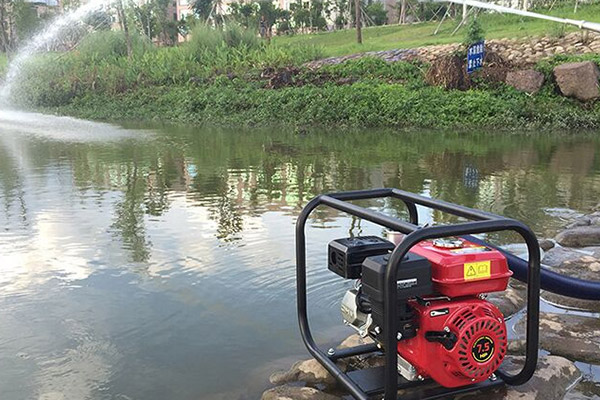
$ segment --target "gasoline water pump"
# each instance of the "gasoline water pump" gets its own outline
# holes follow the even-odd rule
[[[505,384],[521,384],[529,380],[535,369],[537,359],[540,279],[539,250],[536,237],[528,227],[520,222],[484,212],[394,189],[377,189],[318,196],[305,207],[297,223],[297,266],[299,322],[303,339],[310,353],[357,399],[366,399],[383,394],[386,400],[451,398],[455,395]],[[311,211],[320,205],[324,205],[375,223],[406,236],[394,243],[378,236],[363,236],[335,239],[328,244],[328,269],[344,279],[353,280],[352,289],[346,291],[341,302],[341,311],[344,323],[356,330],[361,337],[370,337],[374,343],[347,349],[331,349],[325,354],[314,342],[308,324],[306,290],[306,271],[304,226]],[[517,375],[510,375],[502,371],[501,366],[507,352],[507,330],[503,315],[497,307],[486,299],[486,294],[505,291],[512,273],[503,251],[470,235],[509,230],[519,233],[527,244],[529,253],[528,266],[527,340],[524,367]],[[349,203],[353,200],[392,197],[402,200],[408,208],[410,221],[405,221]],[[367,353],[384,353],[385,366],[344,373],[334,362],[340,359]],[[439,226],[419,226],[416,205],[449,213],[471,221]],[[398,398],[398,389],[403,389],[402,395]]]
[[[507,333],[503,316],[496,306],[484,299],[481,294],[506,290],[511,273],[504,256],[498,251],[457,238],[448,238],[421,242],[412,248],[402,261],[397,276],[398,297],[396,318],[398,322],[397,345],[398,373],[408,381],[422,381],[429,378],[446,387],[464,386],[489,379],[501,364],[507,350]],[[329,269],[343,277],[357,279],[355,288],[347,291],[340,305],[344,322],[357,330],[362,337],[369,336],[382,346],[380,338],[383,327],[383,299],[384,273],[394,244],[377,236],[337,239],[329,244]]]

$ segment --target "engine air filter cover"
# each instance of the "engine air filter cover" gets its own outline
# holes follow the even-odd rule
[[[431,264],[432,279],[436,292],[451,297],[468,296],[505,290],[512,273],[509,269],[506,259],[502,253],[497,250],[470,242],[464,239],[456,238],[449,238],[444,241],[438,240],[421,242],[414,246],[411,251],[429,260]]]

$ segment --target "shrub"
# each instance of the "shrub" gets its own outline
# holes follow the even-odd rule
[[[197,23],[191,33],[191,39],[187,45],[188,49],[194,54],[201,56],[207,52],[213,53],[217,52],[224,47],[235,48],[254,49],[261,46],[261,42],[254,32],[246,29],[235,23],[228,24],[222,28],[215,28],[203,23]]]
[[[472,18],[468,25],[466,35],[463,43],[465,47],[469,47],[473,44],[484,40],[484,31],[482,27],[477,18]]]
[[[99,60],[114,59],[121,57],[127,56],[127,45],[124,33],[121,31],[98,31],[86,35],[77,47],[78,54],[85,60],[94,62]],[[133,54],[138,56],[154,50],[154,46],[148,38],[132,31],[130,34],[132,45]]]
[[[254,31],[247,29],[236,23],[229,23],[223,28],[222,33],[224,41],[227,45],[227,46],[236,48],[242,46],[249,48],[257,48],[261,45],[261,41]]]

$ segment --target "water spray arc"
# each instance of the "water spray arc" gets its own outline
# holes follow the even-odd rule
[[[26,45],[19,49],[15,56],[9,63],[4,83],[0,89],[0,101],[6,104],[8,104],[16,81],[25,63],[34,55],[48,46],[57,38],[61,31],[79,22],[88,15],[104,6],[110,5],[111,0],[91,0],[91,1],[73,10],[58,17],[49,23],[46,28],[35,35],[28,41]]]

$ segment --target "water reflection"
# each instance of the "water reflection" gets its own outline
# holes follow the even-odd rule
[[[36,398],[209,398],[256,398],[267,377],[260,372],[292,354],[303,354],[295,323],[293,254],[293,226],[299,210],[312,197],[323,192],[388,186],[400,188],[521,219],[542,236],[552,233],[560,223],[554,212],[561,208],[584,211],[594,208],[600,191],[600,164],[595,156],[599,143],[591,138],[546,135],[533,137],[451,133],[331,132],[299,136],[277,131],[242,132],[211,129],[156,128],[153,132],[111,128],[107,125],[41,116],[0,115],[0,303],[4,312],[0,328],[0,363],[14,367],[0,370],[0,390],[7,399]],[[311,219],[309,250],[312,315],[321,341],[330,341],[342,334],[336,305],[345,286],[322,267],[326,242],[334,237],[382,232],[371,224],[320,208]],[[371,208],[404,216],[403,206],[392,199],[362,202]],[[445,214],[420,211],[421,221],[443,223],[453,220]]]

